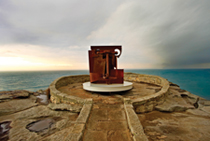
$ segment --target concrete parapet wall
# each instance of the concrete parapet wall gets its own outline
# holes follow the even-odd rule
[[[85,82],[90,81],[89,75],[76,75],[72,76],[67,76],[61,77],[57,79],[54,81],[53,80],[56,89],[58,89],[63,86],[65,86],[69,84],[77,83],[81,83]]]
[[[132,134],[132,137],[134,141],[148,141],[147,137],[144,132],[144,130],[141,123],[140,122],[136,113],[134,112],[132,104],[130,104],[130,100],[129,98],[125,98],[124,101],[124,107],[126,114],[127,119],[129,128]]]
[[[133,105],[135,109],[135,112],[139,113],[143,113],[152,111],[156,105],[163,103],[165,100],[165,98],[168,93],[169,86],[169,82],[165,79],[161,77],[153,75],[140,74],[130,73],[125,73],[124,76],[124,80],[134,82],[146,83],[161,86],[161,90],[158,92],[152,95],[150,95],[131,100],[131,102]]]
[[[124,80],[127,81],[142,83],[146,83],[156,85],[161,87],[160,91],[154,94],[141,97],[134,99],[131,100],[133,107],[134,105],[135,112],[139,113],[143,113],[152,111],[156,105],[163,103],[165,100],[165,98],[168,93],[169,86],[169,82],[165,79],[161,77],[153,75],[140,74],[130,73],[125,73],[124,76]],[[52,103],[56,103],[77,104],[83,104],[85,103],[85,99],[74,96],[68,95],[57,90],[61,87],[66,86],[69,84],[77,83],[81,83],[89,81],[89,75],[76,75],[74,76],[67,76],[61,77],[53,81],[50,86],[50,92],[51,96],[50,98],[52,102]]]
[[[161,86],[165,85],[165,81],[167,81],[167,80],[161,77],[153,75],[140,74],[130,73],[124,73],[124,80],[129,81],[139,82],[148,83],[156,85]]]
[[[69,95],[66,94],[59,91],[58,89],[63,86],[67,86],[65,85],[76,83],[89,81],[89,75],[76,75],[72,76],[67,76],[61,77],[57,79],[52,82],[49,88],[50,88],[50,99],[52,103],[56,103],[56,104],[60,103],[73,104],[83,104],[85,103],[85,99],[84,99],[77,97]]]

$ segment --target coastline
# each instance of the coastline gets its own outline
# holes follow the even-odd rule
[[[94,96],[91,101],[84,102],[83,104],[71,103],[57,103],[49,100],[50,96],[49,89],[45,90],[40,90],[36,92],[32,92],[23,90],[9,91],[0,92],[0,105],[1,109],[0,116],[0,122],[1,128],[0,139],[5,140],[16,140],[20,139],[29,140],[64,140],[76,138],[74,140],[86,140],[86,138],[96,139],[99,132],[102,136],[101,140],[115,139],[130,140],[128,137],[131,135],[133,139],[137,139],[141,133],[143,136],[142,140],[163,140],[167,141],[172,140],[209,140],[208,132],[210,128],[209,122],[210,118],[210,101],[193,94],[187,91],[181,89],[178,85],[171,82],[169,84],[170,86],[167,94],[163,101],[155,104],[154,109],[148,109],[151,104],[136,105],[135,103],[131,104],[132,98],[136,93],[137,87],[141,86],[143,92],[159,92],[159,86],[142,83],[140,81],[134,84],[134,89],[128,93],[124,93],[111,95],[104,95],[89,93]],[[95,123],[100,123],[101,118],[105,118],[106,116],[112,120],[102,121],[107,124],[106,126],[104,125],[96,126]],[[86,92],[82,90],[79,83],[75,83],[75,86],[69,87],[69,88],[77,90],[79,92]],[[124,76],[131,81],[135,80],[132,77],[136,75],[131,73],[131,74]],[[114,136],[109,135],[110,130],[112,130],[113,126],[107,127],[110,124],[114,125],[116,131],[112,131]],[[125,127],[126,120],[125,116],[130,117],[129,126]],[[42,124],[38,128],[34,128],[36,124]],[[126,129],[126,132],[122,132],[121,126]],[[99,112],[105,116],[100,117],[97,113]],[[107,115],[104,115],[104,110],[108,112]],[[65,87],[63,87],[60,91],[65,91]],[[139,126],[141,128],[135,128],[135,124]],[[120,113],[121,116],[118,116],[114,113]],[[120,121],[124,124],[119,125],[118,121]],[[121,106],[121,102],[125,103],[123,107]],[[127,110],[127,115],[125,113],[123,109]],[[131,100],[127,99],[130,94]],[[138,134],[134,137],[134,132]],[[124,137],[125,133],[129,135]],[[125,94],[125,98],[121,97]],[[85,119],[81,119],[81,117],[85,117]],[[134,111],[132,116],[132,111]]]
[[[180,85],[181,89],[184,89],[192,93],[202,97],[206,99],[210,100],[210,95],[208,95],[210,91],[210,82],[206,76],[210,76],[210,69],[166,69],[168,70],[160,69],[125,69],[125,72],[131,72],[141,74],[147,74],[160,76],[167,79],[172,82]],[[63,76],[76,75],[89,74],[88,70],[79,70],[77,71],[47,71],[41,72],[43,71],[29,72],[12,72],[6,73],[8,72],[1,73],[0,71],[0,91],[17,90],[17,89],[22,90],[34,91],[33,92],[40,90],[38,89],[46,89],[48,88],[50,83],[57,78]]]

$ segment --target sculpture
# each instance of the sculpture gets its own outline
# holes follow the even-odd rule
[[[124,69],[117,69],[117,58],[119,58],[121,54],[122,50],[121,46],[91,46],[91,50],[89,50],[89,63],[90,81],[91,83],[102,84],[106,83],[107,84],[123,84]]]
[[[121,54],[122,50],[121,46],[91,46],[91,50],[89,50],[89,66],[90,78],[90,82],[84,82],[83,85],[83,89],[88,91],[97,92],[115,92],[126,91],[132,89],[132,83],[130,82],[124,81],[124,70],[122,69],[117,69],[117,58],[119,58]]]

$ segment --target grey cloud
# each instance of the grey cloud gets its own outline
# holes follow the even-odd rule
[[[109,16],[117,7],[121,2],[121,1],[110,2],[94,0],[90,1],[73,0],[71,1],[66,0],[56,1],[45,0],[39,1],[34,1],[20,0],[18,1],[12,0],[9,2],[7,2],[10,8],[6,9],[5,6],[6,1],[1,2],[5,4],[0,6],[1,10],[0,12],[0,17],[2,21],[5,21],[5,24],[0,26],[1,31],[0,36],[5,38],[3,40],[1,37],[0,44],[11,43],[24,43],[42,45],[58,47],[65,47],[73,45],[78,45],[85,41],[86,36],[91,32],[104,24]],[[2,15],[7,15],[5,16],[1,16]]]
[[[130,22],[139,23],[137,27],[136,23],[134,29],[138,29],[138,27],[146,26],[148,27],[143,36],[145,40],[140,39],[139,43],[143,41],[147,46],[145,48],[149,47],[154,51],[152,52],[162,58],[162,62],[160,62],[160,65],[165,68],[178,67],[185,67],[194,65],[197,66],[204,63],[210,63],[210,15],[209,17],[210,9],[210,1],[206,0],[202,1],[202,2],[194,0],[188,0],[182,3],[184,1],[162,1],[155,5],[152,10],[144,8],[145,4],[141,10],[142,4],[139,11],[137,8],[138,13],[142,12],[141,15],[147,15],[141,17],[138,19],[131,19]],[[168,7],[163,6],[165,2]],[[141,30],[137,31],[141,33]],[[205,67],[210,67],[209,65]]]
[[[156,34],[150,36],[156,36],[161,43],[155,47],[155,51],[163,58],[164,62],[164,67],[185,67],[189,65],[196,65],[206,63],[210,63],[210,26],[210,16],[209,18],[210,8],[209,10],[210,2],[208,1],[202,1],[201,3],[197,1],[188,1],[181,5],[177,6],[172,9],[175,14],[176,11],[177,16],[173,17],[174,23],[170,24],[171,23],[167,24],[167,21],[159,27],[157,25],[158,30]],[[210,67],[209,65],[205,67]]]
[[[146,63],[165,68],[177,67],[198,66],[201,64],[210,64],[210,15],[210,0],[204,0],[200,1],[194,0],[166,0],[156,1],[152,0],[142,1],[137,0],[129,1],[114,1],[110,2],[97,0],[89,1],[73,0],[69,1],[65,0],[58,1],[44,0],[40,1],[16,0],[9,1],[3,0],[0,3],[0,31],[0,44],[18,43],[40,45],[65,49],[70,46],[80,46],[77,48],[71,48],[69,52],[81,55],[84,60],[84,55],[87,51],[89,45],[106,44],[117,44],[123,46],[123,54],[120,62],[137,64]]]

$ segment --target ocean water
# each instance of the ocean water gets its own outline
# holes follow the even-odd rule
[[[134,69],[130,70],[126,69],[123,71],[127,72],[131,72],[135,73],[144,74],[157,75],[167,79],[172,82],[179,85],[181,88],[186,90],[192,93],[200,96],[209,100],[210,100],[210,69]],[[0,72],[0,91],[14,90],[21,89],[32,91],[36,91],[40,89],[44,89],[48,88],[52,81],[59,77],[64,76],[74,75],[89,74],[89,70],[80,70],[76,71],[70,70],[72,71],[36,71],[14,72]]]
[[[51,83],[56,79],[62,76],[77,75],[83,74],[87,74],[90,72],[87,70],[80,70],[76,71],[32,71],[14,72],[0,72],[0,91],[14,90],[21,89],[32,91],[36,91],[40,89],[44,89],[48,88]]]

